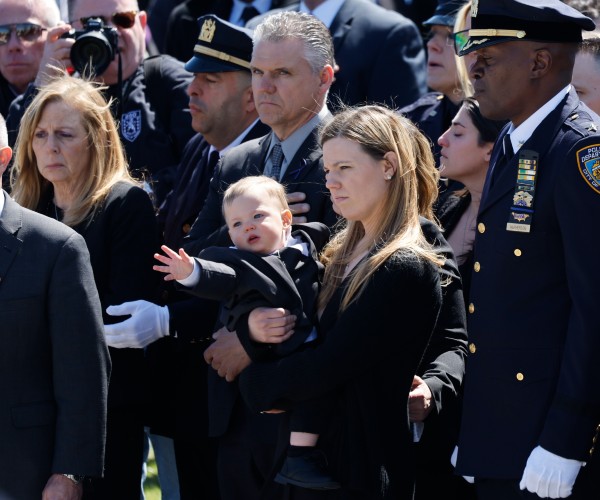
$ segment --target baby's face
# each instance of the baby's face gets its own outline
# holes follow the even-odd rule
[[[256,192],[249,192],[234,199],[230,205],[224,207],[224,214],[232,241],[237,248],[261,254],[269,254],[284,247],[286,239],[286,230],[289,225],[285,215],[288,211],[282,208],[277,200]]]

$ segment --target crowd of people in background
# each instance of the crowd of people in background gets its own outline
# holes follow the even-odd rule
[[[0,313],[0,500],[143,499],[149,447],[153,448],[163,500],[502,500],[543,498],[600,499],[600,461],[594,447],[600,433],[600,381],[594,358],[600,350],[594,251],[600,244],[594,221],[600,213],[600,11],[597,0],[0,0]]]

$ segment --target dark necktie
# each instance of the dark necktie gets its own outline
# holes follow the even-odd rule
[[[503,138],[502,154],[499,155],[494,165],[490,165],[490,169],[487,176],[480,204],[482,205],[490,190],[498,176],[514,156],[514,152],[509,134],[506,134]]]
[[[281,170],[282,165],[284,160],[284,156],[281,145],[280,143],[276,143],[273,147],[271,154],[271,160],[272,164],[271,173],[271,177],[278,181],[280,180]]]
[[[254,6],[250,5],[246,6],[244,9],[240,17],[240,18],[243,22],[244,25],[251,19],[259,15],[260,13]]]

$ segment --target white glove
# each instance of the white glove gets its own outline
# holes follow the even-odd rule
[[[109,315],[118,316],[132,315],[131,317],[119,323],[104,325],[106,344],[115,348],[143,348],[156,340],[169,334],[169,312],[167,306],[160,306],[144,300],[137,300],[107,307],[106,311]]]
[[[455,446],[455,447],[451,456],[450,460],[453,467],[456,467],[458,452],[458,446]],[[474,484],[474,477],[472,476],[462,476],[468,483],[473,484]]]
[[[520,484],[520,489],[535,493],[542,498],[565,498],[571,495],[573,486],[580,469],[586,463],[575,460],[563,458],[550,452],[538,445],[531,453],[528,459]]]

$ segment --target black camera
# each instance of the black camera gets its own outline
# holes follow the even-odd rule
[[[116,29],[105,25],[101,18],[90,18],[86,22],[82,30],[72,30],[62,35],[62,38],[74,38],[75,42],[71,48],[70,57],[76,71],[83,75],[101,75],[110,64],[118,50],[118,34]]]

